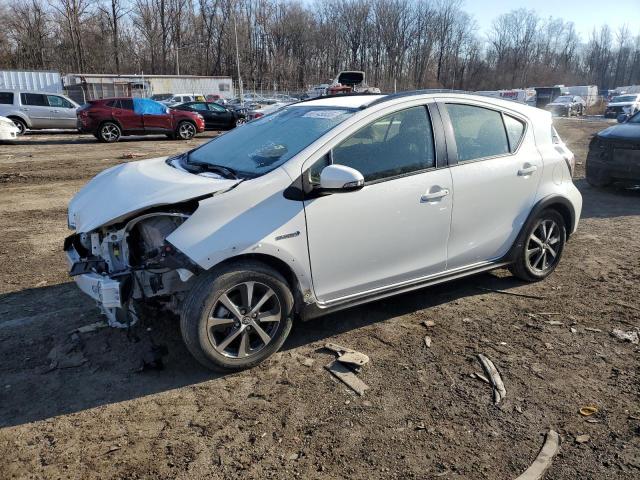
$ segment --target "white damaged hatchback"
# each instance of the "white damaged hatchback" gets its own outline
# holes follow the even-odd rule
[[[233,371],[253,366],[281,348],[296,317],[304,321],[335,310],[507,265],[518,278],[530,281],[544,280],[557,266],[568,238],[576,230],[581,211],[581,196],[572,181],[566,149],[556,149],[550,113],[520,104],[464,94],[413,92],[394,95],[345,95],[296,103],[216,138],[182,155],[122,164],[98,174],[69,204],[68,224],[75,232],[64,241],[71,274],[82,291],[95,299],[113,326],[128,326],[162,308],[179,314],[182,337],[193,356],[208,368]]]

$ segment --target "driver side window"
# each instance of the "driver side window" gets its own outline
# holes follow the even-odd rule
[[[332,150],[333,163],[351,167],[361,172],[366,182],[377,181],[424,170],[435,167],[435,154],[432,130],[426,107],[422,106],[417,106],[393,113],[376,120],[358,131]]]

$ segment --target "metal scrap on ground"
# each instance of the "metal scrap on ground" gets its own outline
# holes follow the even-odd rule
[[[533,299],[542,300],[546,299],[546,297],[539,296],[535,295],[516,293],[517,292],[512,292],[496,289],[481,287],[478,286],[477,289],[485,291],[503,294],[508,295],[516,296]]]
[[[484,369],[490,380],[493,387],[494,399],[494,404],[499,404],[506,396],[506,390],[500,375],[492,361],[482,354],[477,354],[478,357]]]
[[[550,466],[553,458],[558,451],[560,442],[558,433],[550,429],[546,436],[545,442],[539,454],[531,466],[524,472],[515,479],[518,480],[537,480],[541,479],[546,471]]]
[[[363,381],[358,378],[352,369],[358,371],[364,365],[369,362],[369,357],[362,353],[346,347],[331,343],[326,343],[325,348],[338,354],[338,358],[325,366],[328,371],[359,395],[363,395],[365,391],[369,388]]]

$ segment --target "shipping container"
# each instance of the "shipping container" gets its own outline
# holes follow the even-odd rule
[[[0,70],[0,89],[13,89],[27,91],[34,91],[54,93],[62,93],[62,87],[61,76],[59,72],[51,71],[26,71]]]
[[[120,96],[143,97],[147,98],[158,94],[176,94],[188,92],[196,92],[203,95],[217,95],[222,98],[230,99],[234,97],[233,83],[231,77],[215,76],[161,75],[124,75],[102,74],[68,74],[63,77],[64,88],[68,95],[77,102],[82,104],[90,100]]]

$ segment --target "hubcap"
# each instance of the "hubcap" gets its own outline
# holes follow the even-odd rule
[[[207,322],[207,334],[213,348],[219,353],[230,358],[245,358],[258,353],[270,343],[278,331],[282,315],[282,311],[279,299],[273,290],[266,285],[258,282],[248,281],[235,286],[223,293],[216,302],[209,315]]]
[[[118,128],[114,125],[105,125],[102,129],[102,135],[104,139],[109,140],[114,140],[118,138],[119,134]]]
[[[14,121],[14,125],[18,128],[19,132],[18,133],[19,135],[23,135],[24,134],[26,129],[24,124],[22,122],[18,121]]]
[[[195,134],[195,129],[193,125],[189,123],[185,123],[180,126],[179,133],[182,139],[188,139],[192,138]]]
[[[558,259],[559,251],[561,247],[561,231],[557,224],[552,220],[547,219],[540,222],[529,237],[526,248],[526,258],[528,266],[534,271],[538,273],[544,273],[554,266]]]

